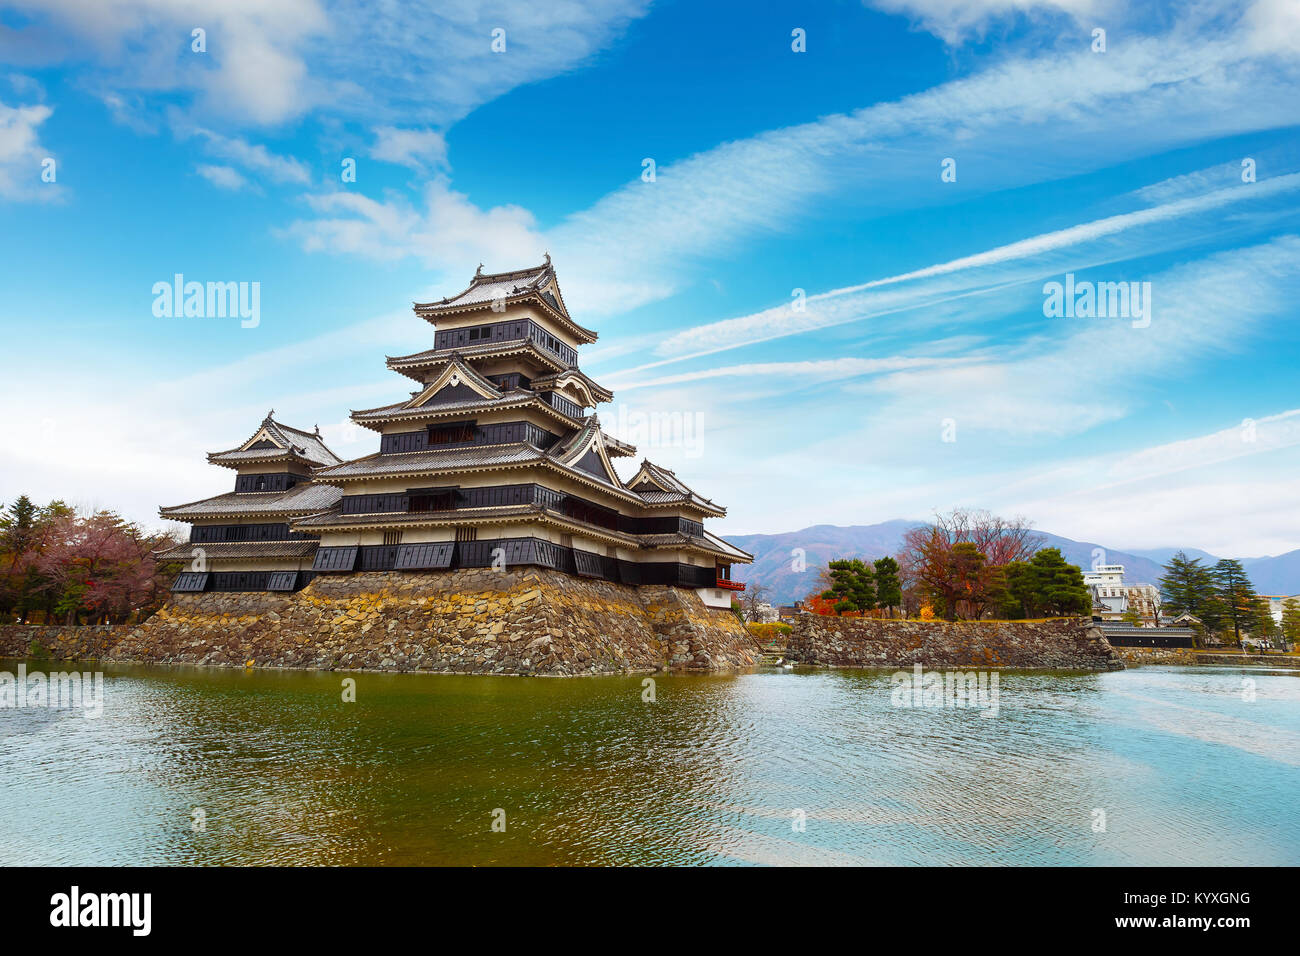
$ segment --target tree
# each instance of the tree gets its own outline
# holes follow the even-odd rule
[[[151,552],[177,543],[170,535],[145,532],[112,512],[102,511],[88,517],[66,514],[48,521],[35,565],[42,578],[41,588],[45,597],[47,610],[74,624],[84,615],[91,619],[123,623],[160,605],[166,594],[166,581],[176,566],[156,564]]]
[[[983,511],[961,509],[945,514],[938,514],[932,524],[911,529],[904,536],[903,548],[898,557],[906,602],[908,593],[913,592],[950,621],[964,615],[978,618],[991,608],[1001,608],[1006,600],[1006,567],[1014,562],[1027,560],[1041,544],[1041,539],[1032,534],[1030,524],[1023,518],[1005,519]]]
[[[902,589],[897,560],[891,557],[882,557],[874,562],[874,572],[876,592],[876,602],[879,606],[887,609],[891,616],[894,608],[903,605]]]
[[[743,618],[747,622],[753,622],[757,621],[761,613],[760,605],[767,603],[765,599],[767,594],[770,593],[770,587],[751,581],[747,586],[744,596],[740,602]]]
[[[1024,618],[1089,615],[1092,605],[1091,591],[1084,583],[1080,568],[1067,563],[1058,548],[1046,548],[1039,551],[1028,562],[1013,562],[1003,569],[1005,580],[1005,595],[1002,606],[1007,616]]]
[[[1212,571],[1201,564],[1200,559],[1189,559],[1184,552],[1178,551],[1164,568],[1165,573],[1158,581],[1164,611],[1175,617],[1185,613],[1191,614],[1204,621],[1216,619],[1219,609],[1216,604],[1216,585]]]
[[[1091,591],[1084,583],[1080,567],[1067,563],[1058,548],[1045,548],[1034,555],[1030,562],[1035,578],[1035,593],[1039,606],[1038,610],[1049,616],[1090,615],[1092,603]]]
[[[1231,623],[1235,642],[1240,644],[1240,634],[1243,627],[1248,628],[1255,617],[1254,603],[1257,596],[1240,562],[1232,559],[1222,559],[1213,567],[1213,574],[1225,623]]]
[[[821,595],[825,599],[835,601],[834,608],[837,614],[870,610],[876,606],[876,595],[872,569],[859,559],[841,559],[828,562],[828,568],[832,582],[832,586]]]
[[[1289,644],[1294,645],[1300,641],[1300,601],[1293,597],[1284,600],[1282,606],[1281,634],[1284,640]]]
[[[1273,641],[1280,633],[1280,629],[1273,615],[1270,601],[1266,597],[1258,596],[1254,599],[1252,619],[1250,625],[1250,634],[1258,639]]]

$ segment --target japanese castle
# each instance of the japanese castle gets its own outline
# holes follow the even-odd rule
[[[643,459],[630,480],[621,480],[610,459],[636,455],[636,448],[603,432],[593,409],[614,396],[579,369],[577,349],[598,336],[570,318],[549,258],[539,267],[504,273],[477,272],[468,288],[451,298],[415,305],[415,313],[435,326],[433,349],[387,360],[387,367],[416,382],[407,400],[351,413],[353,423],[379,433],[379,451],[351,461],[340,460],[315,433],[292,428],[268,416],[242,446],[209,455],[209,462],[237,471],[233,492],[160,510],[162,517],[193,524],[189,544],[156,555],[160,559],[191,563],[173,583],[173,591],[296,591],[320,575],[533,566],[629,585],[670,585],[697,590],[706,605],[723,609],[744,585],[731,580],[731,566],[753,558],[704,529],[704,520],[725,515],[725,508],[691,490],[674,473]]]

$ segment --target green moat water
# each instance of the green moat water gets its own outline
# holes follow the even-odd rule
[[[0,864],[1300,864],[1300,827],[1293,801],[1300,790],[1300,673],[1222,668],[1148,668],[1101,674],[1001,673],[996,717],[968,709],[899,708],[891,704],[890,671],[764,671],[728,676],[655,676],[656,702],[642,702],[643,677],[550,679],[108,667],[103,717],[33,708],[0,710]],[[342,701],[342,678],[357,680],[356,703]],[[497,808],[505,811],[505,832],[491,829]],[[803,833],[791,828],[797,809],[807,815]],[[69,668],[29,660],[30,671]]]

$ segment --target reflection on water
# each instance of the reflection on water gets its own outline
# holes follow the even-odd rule
[[[757,672],[735,676],[657,676],[656,703],[642,702],[642,677],[549,679],[109,667],[103,716],[93,721],[71,711],[0,710],[0,863],[131,864],[1205,864],[1300,863],[1300,832],[1292,806],[1300,782],[1300,674],[1214,669],[1146,669],[1100,674],[1002,673],[998,717],[981,719],[977,710],[893,708],[888,671]],[[343,677],[357,680],[357,702],[342,702]],[[492,832],[495,809],[505,810],[505,832]],[[798,810],[807,818],[802,833],[791,826]]]

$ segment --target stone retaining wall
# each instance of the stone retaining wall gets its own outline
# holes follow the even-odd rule
[[[1125,663],[1137,665],[1196,665],[1198,656],[1192,648],[1173,648],[1151,647],[1116,646],[1116,650]]]
[[[46,634],[42,643],[60,648],[52,656],[94,656],[128,661],[315,668],[501,674],[569,675],[674,670],[720,670],[751,666],[760,657],[756,644],[731,612],[707,608],[694,592],[670,587],[633,587],[540,569],[494,572],[486,568],[422,573],[379,572],[319,577],[295,595],[264,592],[215,592],[177,595],[148,622],[99,637],[107,645],[99,655],[85,655],[91,636],[76,641]],[[25,657],[31,634],[0,635],[0,653]],[[27,628],[31,631],[88,631],[92,628]]]
[[[126,626],[113,625],[71,626],[3,625],[0,629],[0,657],[49,657],[56,660],[78,660],[97,659],[123,639],[133,629]]]
[[[1124,664],[1098,628],[1084,618],[1031,622],[955,622],[846,618],[803,614],[796,617],[785,657],[801,663],[841,667],[909,667],[917,663],[929,668],[970,668],[1122,669]]]

